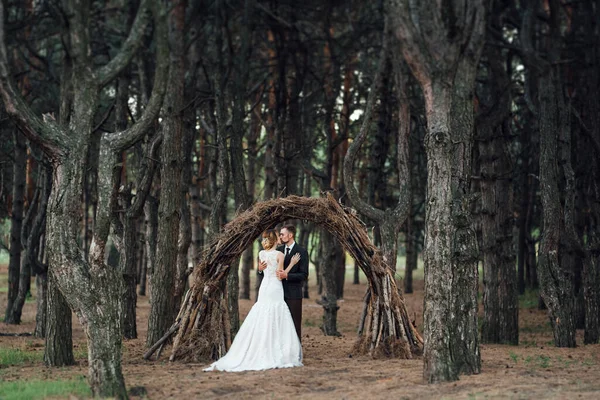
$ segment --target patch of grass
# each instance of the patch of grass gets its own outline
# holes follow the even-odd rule
[[[315,327],[317,326],[317,322],[312,319],[304,319],[303,324],[304,326],[309,327]]]
[[[538,356],[538,365],[542,368],[547,368],[549,367],[551,358],[548,356],[547,356],[542,355]]]
[[[18,400],[41,399],[49,397],[70,397],[69,395],[80,397],[87,397],[91,396],[91,392],[86,382],[83,378],[72,380],[59,380],[55,381],[33,380],[8,382],[0,383],[0,392],[3,400]]]
[[[596,360],[592,358],[588,358],[590,359],[584,359],[586,360],[582,361],[582,365],[589,366],[596,365]]]
[[[518,361],[518,355],[516,353],[512,352],[511,353],[510,351],[509,356],[514,363],[516,364]]]
[[[28,363],[41,361],[43,358],[43,352],[24,351],[20,349],[10,348],[0,348],[0,366],[18,365]]]
[[[74,347],[73,353],[74,357],[76,360],[81,359],[85,359],[86,361],[88,357],[87,346],[81,346],[83,347],[75,348]],[[122,349],[125,350],[126,348]]]

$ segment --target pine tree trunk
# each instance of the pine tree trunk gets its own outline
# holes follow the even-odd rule
[[[47,302],[48,291],[47,276],[47,272],[36,274],[36,313],[35,326],[33,336],[39,338],[45,338],[46,334],[48,309]]]
[[[554,340],[557,347],[576,347],[575,328],[575,303],[572,278],[573,270],[573,255],[568,254],[573,250],[566,245],[569,226],[573,221],[568,218],[568,191],[573,190],[572,183],[566,175],[565,206],[561,204],[559,184],[561,177],[558,161],[563,161],[560,152],[567,144],[570,152],[570,143],[559,143],[560,130],[570,128],[564,125],[564,111],[560,107],[562,92],[556,67],[551,67],[540,80],[540,142],[540,181],[543,212],[543,232],[539,252],[539,273],[542,297],[547,307],[554,335]]]
[[[159,200],[156,263],[153,275],[150,303],[151,307],[148,322],[147,345],[150,346],[158,341],[167,331],[175,319],[174,302],[173,294],[175,283],[180,217],[182,199],[181,195],[182,175],[182,135],[183,123],[182,119],[185,75],[185,52],[184,33],[186,1],[179,1],[170,9],[168,18],[169,32],[168,38],[170,51],[169,56],[170,63],[168,83],[163,105],[164,115],[162,122],[163,141],[161,146],[160,165],[161,188]]]
[[[44,361],[46,365],[51,367],[74,365],[75,362],[73,354],[72,333],[72,312],[62,294],[56,285],[55,278],[50,272],[47,279],[46,313],[45,346]]]
[[[456,158],[454,142],[464,138],[456,137],[450,119],[452,93],[444,83],[434,81],[430,92],[425,93],[427,109],[428,133],[426,140],[428,167],[428,211],[426,217],[426,230],[424,256],[425,273],[424,324],[424,376],[430,382],[456,380],[461,372],[478,373],[480,369],[480,357],[477,341],[477,266],[476,239],[468,221],[469,199],[460,197],[459,187],[449,184],[454,181],[453,173],[460,179],[466,173],[470,173],[470,148],[466,142],[460,142],[464,154]]]
[[[337,291],[336,272],[335,267],[336,263],[336,251],[334,241],[335,240],[330,232],[322,230],[321,235],[322,257],[320,261],[321,266],[320,271],[322,277],[323,287],[323,293],[318,303],[321,304],[324,310],[323,319],[323,323],[320,328],[326,336],[341,336],[337,329],[337,312],[339,308],[337,301]]]
[[[484,315],[481,337],[483,343],[502,343],[518,345],[518,306],[516,278],[514,267],[515,262],[512,247],[512,193],[511,182],[509,177],[511,165],[508,156],[503,150],[507,147],[501,125],[492,130],[488,129],[482,134],[479,143],[481,162],[481,177],[482,209],[483,275],[484,291],[483,295]]]
[[[531,220],[530,215],[531,211],[531,207],[529,203],[530,179],[529,173],[531,140],[530,142],[526,129],[522,129],[520,140],[523,149],[521,153],[520,189],[521,197],[519,208],[518,230],[519,228],[517,265],[518,279],[518,290],[519,294],[524,294],[526,285],[526,269],[528,254],[528,250],[527,242],[529,239],[528,229],[530,228],[527,222]]]
[[[150,195],[147,199],[144,205],[144,211],[146,227],[146,254],[147,262],[146,271],[147,281],[150,287],[150,291],[152,294],[153,275],[155,270],[156,260],[157,239],[158,225],[158,202],[156,198]]]
[[[15,128],[13,136],[14,140],[13,183],[13,189],[12,193],[13,199],[11,211],[11,219],[10,242],[8,274],[8,294],[4,321],[8,324],[17,324],[21,322],[15,319],[13,311],[13,307],[19,291],[19,281],[21,266],[21,254],[22,250],[21,233],[23,218],[26,175],[26,160],[27,156],[25,140],[21,134]]]
[[[21,319],[23,307],[25,303],[27,295],[30,293],[31,273],[31,266],[28,262],[27,257],[22,257],[21,262],[20,274],[19,283],[19,288],[17,296],[13,304],[12,315],[12,319],[16,325],[17,324],[21,323]]]
[[[406,244],[405,251],[406,255],[404,283],[404,293],[413,293],[413,272],[416,268],[417,257],[415,233],[414,230],[414,214],[412,208],[412,195],[411,197],[411,209],[407,218],[406,225]]]
[[[146,296],[147,282],[147,271],[148,261],[147,252],[145,244],[145,238],[142,240],[140,237],[139,243],[143,243],[139,247],[139,254],[138,258],[139,268],[139,284],[138,294],[141,296]]]
[[[125,214],[123,228],[123,247],[120,258],[121,270],[123,276],[124,284],[123,308],[122,312],[123,324],[123,337],[127,339],[133,339],[137,338],[136,310],[137,303],[136,284],[136,279],[137,273],[136,269],[137,243],[137,230],[136,232],[137,223],[136,219],[126,213]],[[130,201],[127,201],[126,207],[130,207]]]

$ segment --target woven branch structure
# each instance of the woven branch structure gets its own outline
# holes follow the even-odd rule
[[[239,215],[225,226],[223,230],[204,251],[200,262],[192,276],[192,283],[175,322],[167,335],[175,334],[170,360],[205,362],[217,359],[226,353],[231,341],[226,299],[226,284],[229,267],[266,229],[274,228],[278,224],[290,219],[309,220],[326,228],[336,237],[366,275],[369,285],[355,351],[363,354],[368,353],[375,357],[411,358],[422,353],[423,340],[411,322],[402,296],[396,284],[392,271],[384,262],[378,249],[370,242],[365,225],[356,217],[354,210],[343,207],[329,194],[322,198],[312,198],[293,196],[260,202]],[[157,345],[144,356],[149,358]]]

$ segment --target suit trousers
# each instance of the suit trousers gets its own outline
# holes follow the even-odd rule
[[[301,335],[302,313],[302,299],[292,299],[284,298],[285,301],[290,311],[295,327],[298,337],[301,342]]]

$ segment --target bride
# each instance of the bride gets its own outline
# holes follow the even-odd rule
[[[262,370],[276,368],[284,368],[302,366],[302,350],[288,306],[284,301],[284,296],[282,282],[277,278],[276,271],[283,270],[284,254],[276,250],[277,236],[276,231],[268,230],[263,235],[262,243],[264,250],[259,252],[259,259],[266,262],[267,267],[264,271],[264,277],[259,290],[258,299],[249,312],[238,332],[227,354],[209,366],[203,371],[211,371],[215,370],[237,372],[251,370]],[[286,273],[301,259],[298,253],[291,260]]]

